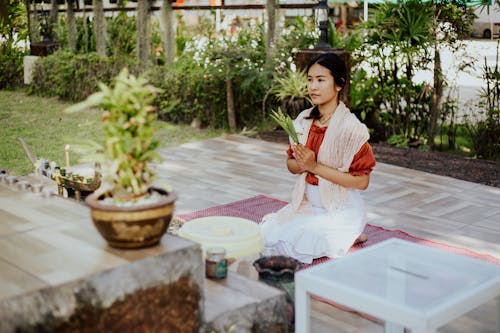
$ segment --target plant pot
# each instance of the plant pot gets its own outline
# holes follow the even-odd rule
[[[282,109],[285,110],[288,115],[293,119],[297,117],[299,113],[308,108],[311,106],[307,99],[305,98],[288,98],[284,100],[283,100],[281,104]]]
[[[95,226],[101,235],[111,247],[120,248],[140,248],[152,246],[158,244],[161,238],[166,231],[172,218],[176,196],[174,192],[167,192],[158,188],[152,188],[151,191],[155,191],[163,195],[157,202],[139,205],[119,206],[101,203],[102,195],[98,197],[94,192],[86,198],[85,203],[90,207],[92,220]]]
[[[294,274],[300,267],[301,263],[297,260],[293,258],[287,256],[279,255],[274,256],[265,256],[261,257],[253,262],[253,265],[259,274],[259,279],[264,280],[270,281],[287,282],[294,282]]]

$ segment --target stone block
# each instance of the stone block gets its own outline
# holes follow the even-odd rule
[[[203,314],[203,304],[204,274],[201,251],[198,244],[167,235],[173,241],[181,242],[183,246],[173,246],[174,251],[168,251],[110,269],[64,284],[40,289],[0,301],[0,332],[135,332],[198,332]]]
[[[24,74],[24,84],[29,85],[32,81],[33,76],[33,72],[36,61],[39,57],[39,56],[30,55],[28,56],[24,56],[23,60]]]
[[[226,279],[216,280],[211,280],[207,279],[205,285],[204,321],[199,333],[225,332],[244,333],[280,333],[288,331],[287,326],[286,298],[283,292],[258,281],[252,280],[230,271]]]

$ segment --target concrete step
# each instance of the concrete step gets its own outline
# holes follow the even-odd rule
[[[34,236],[29,238],[30,232],[11,235],[7,238],[0,238],[0,242],[17,242],[21,246],[18,251],[9,251],[9,265],[0,261],[1,272],[5,271],[10,274],[0,274],[0,290],[9,289],[26,280],[25,276],[32,276],[34,268],[39,268],[69,278],[63,283],[43,280],[44,275],[39,275],[39,285],[27,285],[16,293],[5,291],[5,297],[0,297],[0,332],[143,332],[147,330],[153,332],[198,332],[201,325],[203,306],[204,275],[201,250],[198,244],[170,235],[165,235],[160,246],[132,251],[112,249],[101,246],[92,262],[93,272],[89,269],[81,270],[79,277],[73,277],[77,272],[72,268],[80,267],[87,262],[94,253],[87,247],[82,247],[80,253],[74,249],[65,247],[57,248],[57,238],[61,239],[64,235],[59,233],[55,225],[50,225],[43,231],[51,236],[52,244],[44,244],[36,237],[42,228],[35,229]],[[61,258],[67,252],[78,255],[63,262]],[[42,258],[43,252],[52,251]],[[56,272],[56,262],[61,262]],[[75,247],[79,243],[74,241]],[[95,269],[97,264],[102,265]]]
[[[288,332],[287,325],[287,318],[285,293],[277,289],[229,270],[227,278],[217,280],[205,279],[204,300],[204,317],[203,322],[200,333],[224,332],[239,333],[247,333],[251,332],[268,333]]]

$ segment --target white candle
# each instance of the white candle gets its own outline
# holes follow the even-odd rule
[[[68,144],[66,144],[65,148],[65,152],[66,168],[67,169],[66,171],[67,173],[70,169],[70,165],[69,154],[70,145]]]

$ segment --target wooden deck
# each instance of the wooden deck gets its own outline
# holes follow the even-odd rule
[[[38,288],[43,285],[64,282],[78,274],[90,273],[103,267],[110,267],[135,258],[117,257],[104,243],[91,224],[88,212],[76,203],[57,198],[44,198],[30,194],[21,195],[14,201],[11,196],[12,192],[2,185],[0,189],[0,254],[0,298]],[[380,163],[373,172],[369,189],[364,194],[368,210],[368,223],[390,229],[399,229],[419,237],[500,257],[500,189]],[[165,162],[156,166],[160,178],[171,184],[178,194],[176,213],[182,214],[263,194],[287,201],[294,182],[284,164],[286,146],[233,135],[160,150]],[[313,301],[313,332],[383,332],[382,326],[362,318],[355,314],[342,311],[320,302]],[[438,332],[470,333],[495,331],[497,314],[496,302],[492,301],[446,325]],[[57,213],[60,204],[75,206],[75,216],[67,216],[68,220],[74,219],[79,228],[77,234],[72,226],[56,224],[51,216]],[[60,237],[48,239],[43,231],[48,225],[58,229]],[[39,255],[35,259],[21,255],[28,250],[37,251]],[[68,253],[54,255],[54,251],[59,248],[68,248]],[[24,209],[25,203],[29,201],[37,209]],[[79,262],[70,261],[73,257],[86,258]],[[61,214],[67,214],[67,210],[61,210]]]
[[[386,164],[378,163],[372,175],[370,187],[364,192],[368,213],[368,223],[391,229],[398,229],[419,237],[500,257],[500,189]],[[263,194],[289,202],[293,181],[285,166],[285,145],[237,136],[229,136],[206,141],[191,143],[163,150],[164,163],[159,166],[165,178],[179,193],[176,211],[180,214]],[[313,301],[313,332],[363,333],[383,332],[383,327],[352,313],[345,312],[321,302]],[[496,302],[492,301],[461,317],[442,328],[438,332],[459,333],[495,333],[497,312]]]

